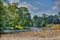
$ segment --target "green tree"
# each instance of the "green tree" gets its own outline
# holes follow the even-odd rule
[[[32,25],[31,22],[31,17],[30,13],[29,13],[27,8],[25,7],[22,7],[18,8],[18,12],[17,10],[18,16],[18,25],[17,26],[25,28],[26,27],[30,27]]]
[[[58,16],[60,19],[60,13],[59,11]]]
[[[47,22],[47,15],[45,14],[43,14],[41,23],[41,27],[42,27],[46,26]]]
[[[51,15],[49,15],[47,19],[47,23],[50,24],[54,23],[53,22],[53,16]]]
[[[38,24],[38,16],[36,14],[33,18],[33,26],[36,26],[37,28]]]
[[[8,21],[7,18],[8,18],[7,15],[8,17],[6,10],[5,11],[5,6],[4,6],[2,1],[0,0],[0,30],[8,29],[7,28],[6,26],[8,25]]]

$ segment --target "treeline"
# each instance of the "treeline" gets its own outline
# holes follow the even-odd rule
[[[28,29],[28,28],[33,26],[38,27],[44,27],[49,24],[59,24],[60,22],[58,21],[57,21],[60,17],[60,12],[56,15],[52,16],[54,15],[49,15],[49,16],[45,14],[44,13],[42,17],[38,17],[36,14],[32,19],[31,16],[31,15],[26,7],[18,7],[18,4],[17,3],[13,3],[11,4],[8,2],[4,5],[3,1],[0,0],[0,30],[13,29]],[[4,2],[6,2],[5,0]],[[56,21],[56,22],[55,23],[55,21]]]
[[[39,17],[35,15],[33,18],[34,22],[33,20],[35,26],[40,27],[44,27],[50,24],[60,24],[60,12],[56,15],[49,15],[49,16],[45,14],[42,15],[42,17]]]

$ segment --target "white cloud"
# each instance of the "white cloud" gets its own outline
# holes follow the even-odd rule
[[[49,15],[55,15],[57,13],[49,12],[43,12],[39,11],[41,12],[36,12],[38,13],[34,15],[41,16],[44,14]]]
[[[39,9],[38,8],[31,4],[27,2],[25,2],[21,3],[18,7],[24,7],[28,8],[28,9],[30,13],[35,12]]]
[[[53,6],[52,9],[55,10],[58,8],[55,6]]]
[[[55,12],[55,10],[50,9],[46,11],[39,11],[34,14],[34,15],[41,16],[44,14],[49,15],[55,15],[56,13],[56,16],[58,12]]]
[[[60,0],[56,0],[55,2],[55,6],[51,9],[58,10],[60,11]]]
[[[19,3],[21,1],[19,0],[9,0],[10,3]]]
[[[18,6],[21,7],[25,7],[31,9],[29,10],[34,10],[38,9],[38,8],[27,2],[24,2]]]
[[[34,16],[35,14],[36,11],[37,13],[38,8],[31,4],[27,2],[22,2],[24,3],[19,3],[21,4],[17,6],[20,7],[24,7],[28,8],[28,9],[31,14],[31,16]]]
[[[34,3],[40,6],[47,7],[47,5],[39,1],[38,3],[38,1],[34,1]]]
[[[37,11],[38,9],[38,8],[27,2],[24,2],[20,4],[19,7],[24,7],[28,8],[30,13],[31,13],[32,17],[35,15],[40,16],[42,16],[42,14],[53,15],[55,14],[51,11],[53,10],[44,11],[46,12]],[[35,12],[36,11],[38,12]]]

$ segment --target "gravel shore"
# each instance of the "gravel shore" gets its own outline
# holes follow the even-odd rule
[[[4,34],[0,35],[0,40],[60,40],[60,30],[40,30],[38,31],[34,31],[24,32],[16,33]]]

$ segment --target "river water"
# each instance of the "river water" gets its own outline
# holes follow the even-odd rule
[[[41,28],[35,27],[30,27],[30,29],[26,30],[4,30],[2,31],[8,33],[13,32],[21,32],[32,31],[37,30],[41,30]]]
[[[23,32],[32,31],[39,30],[43,30],[41,28],[35,27],[30,27],[30,29],[26,30],[4,30],[2,31],[8,33],[15,32]],[[46,30],[52,30],[50,28],[46,28]]]

